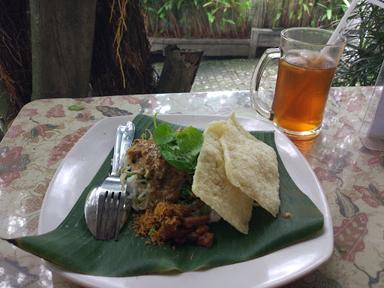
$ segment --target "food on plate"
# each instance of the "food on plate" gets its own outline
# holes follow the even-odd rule
[[[135,211],[133,227],[138,235],[147,237],[152,244],[160,244],[171,242],[177,244],[192,243],[209,248],[214,242],[214,234],[210,231],[209,224],[222,218],[242,233],[247,235],[254,202],[276,217],[279,210],[279,179],[276,153],[271,147],[256,139],[240,125],[233,114],[228,120],[211,122],[203,133],[198,129],[191,127],[176,130],[170,125],[165,123],[157,125],[155,116],[155,130],[146,137],[136,139],[126,153],[125,166],[122,171],[122,181],[129,185],[131,206]]]
[[[232,184],[240,189],[244,193],[254,200],[262,207],[274,216],[278,213],[280,204],[279,193],[279,180],[277,156],[273,148],[258,140],[243,128],[237,121],[233,113],[227,121],[226,128],[220,140],[224,154],[225,169],[227,177]]]
[[[171,125],[164,123],[157,125],[155,116],[154,120],[155,126],[153,133],[153,138],[162,155],[167,162],[178,170],[193,174],[196,164],[197,158],[203,142],[203,135],[201,131],[193,127],[187,127],[175,130]]]
[[[201,199],[205,203],[217,212],[225,220],[232,225],[238,230],[243,233],[248,233],[248,225],[252,212],[252,199],[248,196],[240,191],[240,189],[231,184],[226,175],[223,150],[219,140],[226,127],[226,123],[222,121],[209,124],[204,133],[204,142],[198,160],[194,176],[192,188],[193,193]]]
[[[136,139],[126,153],[125,166],[122,170],[121,180],[129,185],[130,192],[129,197],[132,208],[136,211],[133,225],[138,235],[148,237],[152,244],[161,244],[165,242],[171,242],[176,244],[191,243],[201,246],[208,247],[212,246],[214,236],[209,229],[208,222],[214,219],[214,214],[206,205],[193,195],[190,189],[195,165],[202,141],[202,132],[191,126],[177,131],[167,124],[159,124],[149,138]]]
[[[136,139],[132,145],[127,151],[126,164],[129,169],[126,169],[124,177],[128,174],[131,176],[130,181],[136,184],[137,190],[140,190],[141,194],[135,199],[139,200],[133,203],[136,209],[144,209],[154,204],[159,201],[168,201],[173,202],[179,199],[179,191],[188,178],[190,176],[186,173],[178,170],[166,162],[162,156],[158,147],[154,142],[153,139]]]
[[[253,199],[259,205],[276,217],[280,206],[279,192],[279,179],[276,153],[271,147],[256,139],[237,122],[233,113],[227,121],[219,121],[210,123],[204,133],[204,140],[194,175],[192,192],[238,230],[243,233],[248,234],[248,224],[251,217]]]
[[[9,239],[9,242],[54,264],[62,270],[85,274],[113,277],[134,277],[144,275],[175,275],[179,273],[203,270],[250,260],[254,263],[258,262],[257,258],[302,241],[323,235],[331,224],[329,218],[324,230],[324,216],[312,201],[295,185],[284,166],[284,162],[289,164],[296,160],[284,149],[293,145],[271,131],[256,131],[250,133],[275,149],[285,153],[283,161],[278,158],[280,177],[280,195],[281,202],[278,215],[275,219],[269,212],[259,206],[252,209],[252,217],[250,221],[248,234],[243,234],[222,218],[211,208],[192,192],[192,184],[195,171],[183,170],[173,165],[188,167],[185,163],[193,164],[199,162],[191,156],[195,154],[193,145],[188,146],[190,157],[185,157],[180,153],[167,159],[176,161],[168,162],[159,149],[161,155],[168,164],[187,176],[178,193],[171,193],[172,197],[162,197],[158,202],[154,196],[152,204],[137,210],[130,209],[127,226],[122,229],[118,241],[98,241],[89,233],[84,224],[84,206],[87,194],[107,176],[110,169],[110,153],[106,157],[92,180],[83,191],[73,190],[74,195],[79,195],[79,199],[60,225],[55,229],[46,234]],[[159,147],[155,140],[154,118],[140,114],[132,120],[136,127],[136,137],[149,142],[136,141],[137,147],[132,148],[140,151],[146,147]],[[177,126],[167,123],[175,129],[162,135],[172,141],[164,141],[164,151],[171,151],[177,148],[184,138],[179,136],[183,130]],[[134,178],[144,192],[149,175],[157,175],[154,171],[146,173],[134,173],[141,167],[131,167],[125,166],[126,181]],[[220,117],[207,117],[173,116],[163,118],[185,123],[189,121],[206,125],[208,119],[216,120]],[[106,122],[93,131],[103,134],[106,127],[113,127],[118,119]],[[241,124],[245,123],[244,128],[249,129],[248,124],[272,127],[256,121],[239,119]],[[92,163],[102,159],[93,159],[94,154],[87,153],[84,157]],[[323,193],[319,189],[309,190],[309,195],[314,197],[319,193]],[[319,201],[318,205],[327,213],[327,203]],[[94,134],[84,137],[84,143],[92,142]],[[315,178],[308,182],[309,187],[316,187],[317,180]],[[296,166],[303,165],[302,169],[310,171],[303,161],[299,161]],[[102,149],[99,156],[107,155],[108,151]],[[225,179],[229,181],[225,170],[225,159],[223,155]],[[213,245],[208,248],[193,245]],[[198,155],[202,155],[204,151],[200,147]],[[277,148],[274,142],[275,135],[278,141]],[[167,171],[173,173],[173,169],[166,167]],[[210,222],[215,219],[220,221],[216,223]],[[208,176],[212,171],[204,171]],[[312,241],[303,245],[311,245]],[[126,199],[130,196],[129,190]]]
[[[193,215],[193,210],[189,205],[166,202],[158,202],[155,207],[146,210],[145,213],[137,215],[134,221],[134,227],[138,234],[142,236],[149,236],[151,242],[157,244],[162,244],[167,241],[172,241],[177,244],[192,243],[205,247],[211,247],[213,243],[214,235],[209,229],[208,223],[210,219],[208,214],[202,215]]]

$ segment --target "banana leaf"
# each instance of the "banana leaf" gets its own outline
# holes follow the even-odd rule
[[[280,213],[276,219],[260,207],[254,207],[248,235],[243,235],[222,220],[210,226],[215,235],[214,245],[210,248],[206,248],[189,245],[178,246],[166,245],[160,246],[148,245],[146,239],[135,235],[129,222],[123,229],[117,241],[103,241],[95,240],[87,228],[83,214],[84,202],[89,191],[103,180],[109,172],[112,151],[90,184],[82,193],[77,202],[63,222],[54,230],[43,235],[31,236],[7,240],[12,244],[52,263],[64,270],[85,274],[104,276],[127,276],[173,272],[183,272],[209,268],[249,260],[272,252],[305,239],[323,228],[323,215],[307,196],[300,191],[288,174],[279,156],[278,161],[280,177],[280,196],[281,200]],[[153,118],[139,114],[134,120],[137,138],[147,129],[153,129]],[[256,137],[276,149],[273,132],[251,132]],[[293,215],[289,218],[281,216],[287,211]]]

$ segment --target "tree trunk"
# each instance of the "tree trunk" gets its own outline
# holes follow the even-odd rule
[[[26,103],[30,101],[31,89],[30,39],[29,26],[28,0],[2,0],[0,3],[0,115],[6,120],[12,119],[17,113],[20,108]]]
[[[32,62],[32,74],[33,84],[32,99],[60,97],[84,97],[88,95],[92,51],[95,19],[96,0],[68,0],[64,1],[60,0],[30,0],[31,16]]]
[[[150,62],[150,51],[139,0],[34,0],[1,0],[0,8],[0,117],[7,113],[13,118],[21,107],[32,99],[59,97],[84,97],[89,95],[89,84],[92,84],[94,95],[103,95],[145,93],[152,92],[155,85],[154,71]]]
[[[0,80],[0,121],[5,121],[6,118],[7,120],[10,110],[11,107],[10,102],[10,97],[8,92],[4,84],[5,83],[4,80]],[[3,75],[0,76],[1,77],[3,77]],[[1,141],[1,137],[0,135],[0,139]]]
[[[92,62],[91,83],[93,91],[93,95],[106,95],[152,93],[155,85],[154,72],[150,59],[150,49],[145,29],[143,16],[139,0],[97,0],[95,38]]]

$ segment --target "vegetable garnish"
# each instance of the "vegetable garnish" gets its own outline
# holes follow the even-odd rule
[[[197,160],[203,141],[203,133],[199,130],[193,127],[188,127],[181,129],[175,130],[171,125],[164,123],[157,125],[155,114],[154,123],[155,128],[153,132],[153,139],[157,146],[158,146],[162,156],[168,163],[177,169],[185,172],[192,173],[194,172],[196,166]]]

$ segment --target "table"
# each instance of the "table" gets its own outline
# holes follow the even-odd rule
[[[61,160],[76,142],[94,123],[102,118],[136,113],[215,114],[223,115],[235,110],[240,115],[257,117],[256,113],[251,109],[250,96],[247,91],[217,92],[121,96],[114,96],[79,99],[47,99],[35,101],[25,105],[14,121],[0,144],[0,236],[6,238],[30,235],[36,233],[41,204],[49,182]],[[374,89],[368,87],[344,88],[331,88],[322,134],[314,140],[296,143],[309,162],[319,179],[326,194],[333,218],[335,249],[332,258],[317,270],[286,287],[384,287],[384,153],[371,151],[364,148],[359,140],[358,133],[367,99]],[[0,281],[2,287],[78,287],[49,270],[39,258],[30,255],[12,246],[4,241],[0,241]]]

